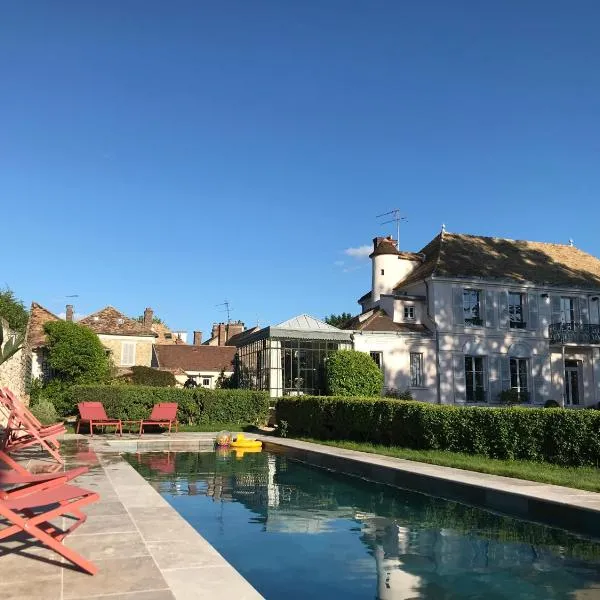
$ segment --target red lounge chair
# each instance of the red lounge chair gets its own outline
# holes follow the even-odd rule
[[[175,425],[175,431],[178,431],[177,411],[178,407],[178,403],[160,403],[154,405],[152,412],[149,419],[140,421],[139,435],[142,436],[144,425],[160,425],[168,428],[169,435],[173,424]]]
[[[0,486],[17,486],[7,489],[0,489],[0,500],[7,500],[28,495],[42,490],[61,486],[79,476],[88,472],[88,467],[84,466],[65,471],[54,473],[32,474],[26,471],[24,473],[11,470],[0,470]]]
[[[3,396],[7,402],[17,410],[22,413],[40,430],[44,430],[57,429],[61,428],[66,430],[63,423],[61,422],[47,426],[42,425],[42,424],[22,401],[20,401],[17,397],[9,388],[5,387],[0,390],[0,400]]]
[[[8,414],[7,423],[0,444],[0,449],[6,452],[13,452],[33,445],[38,444],[50,454],[60,463],[64,462],[58,451],[60,444],[57,438],[66,431],[64,425],[60,423],[44,427],[19,400],[6,387],[0,391],[0,405]]]
[[[10,538],[22,532],[29,536],[34,538],[86,572],[93,575],[97,572],[97,567],[74,551],[65,546],[62,542],[66,536],[86,521],[86,515],[79,510],[84,506],[98,500],[99,494],[77,487],[63,483],[45,489],[33,488],[31,492],[0,500],[0,515],[10,523],[0,531],[0,541]],[[60,517],[69,517],[75,520],[74,524],[64,531],[56,526],[52,525],[51,521],[55,521]]]
[[[77,423],[76,433],[79,433],[80,426],[82,422],[88,422],[91,436],[93,437],[93,429],[94,425],[99,426],[114,426],[117,434],[117,430],[122,437],[122,423],[120,419],[109,419],[101,402],[83,402],[78,404],[78,408],[80,417]]]

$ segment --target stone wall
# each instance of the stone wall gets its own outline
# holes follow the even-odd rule
[[[27,393],[26,383],[27,363],[27,354],[22,348],[7,361],[0,365],[0,387],[7,387],[22,400],[27,404],[29,403],[29,397]],[[0,411],[0,427],[6,423],[6,416]]]

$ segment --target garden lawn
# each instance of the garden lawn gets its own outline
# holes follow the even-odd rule
[[[306,441],[326,445],[420,462],[521,479],[585,490],[596,492],[600,492],[600,469],[593,467],[565,467],[542,462],[491,459],[483,456],[437,450],[417,450],[346,441],[325,441],[306,438],[301,438]]]

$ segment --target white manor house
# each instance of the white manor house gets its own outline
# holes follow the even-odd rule
[[[501,393],[510,390],[523,401],[539,406],[552,399],[564,406],[590,406],[600,402],[600,260],[570,245],[522,241],[450,233],[443,230],[418,253],[399,251],[393,238],[375,238],[372,260],[372,289],[358,300],[362,312],[339,329],[304,314],[277,326],[250,330],[237,336],[238,364],[252,387],[271,390],[271,395],[323,393],[323,359],[331,349],[349,347],[370,353],[384,373],[386,389],[410,390],[415,399],[446,404],[498,404]]]

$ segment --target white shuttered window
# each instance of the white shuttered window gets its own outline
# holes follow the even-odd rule
[[[122,342],[121,349],[121,366],[133,366],[135,363],[135,354],[136,346],[135,342]]]

